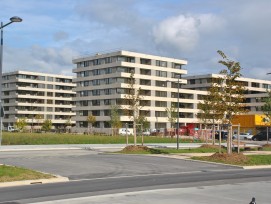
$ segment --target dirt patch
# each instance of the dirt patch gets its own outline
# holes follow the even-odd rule
[[[235,153],[230,154],[224,153],[216,153],[212,155],[211,154],[210,159],[219,161],[223,161],[227,163],[243,163],[247,161],[248,161],[247,155],[246,157],[244,154],[240,153],[239,154]]]
[[[139,152],[145,151],[149,151],[149,149],[151,149],[146,146],[139,145],[133,146],[135,145],[131,145],[126,147],[121,151],[124,152],[137,152],[141,151]]]
[[[139,145],[133,146],[135,145],[131,145],[124,148],[124,149],[119,152],[119,153],[130,154],[167,154],[169,153],[165,152],[162,150],[157,149],[149,148],[146,146]]]
[[[261,147],[265,148],[271,148],[271,144],[266,144]]]

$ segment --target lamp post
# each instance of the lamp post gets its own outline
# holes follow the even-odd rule
[[[179,100],[180,96],[180,80],[181,74],[177,81],[178,84],[177,89],[177,94],[178,92],[177,99],[177,129],[176,127],[177,131],[177,149],[179,149],[179,123],[180,109],[179,111],[180,103],[180,98]],[[177,82],[175,81],[171,81],[167,80],[167,82]]]
[[[10,22],[5,24],[4,25],[2,21],[1,24],[1,28],[0,26],[1,31],[1,35],[0,50],[0,104],[1,112],[2,113],[3,108],[2,105],[2,74],[3,55],[3,28],[14,22],[20,22],[23,20],[19,17],[15,16],[10,18]],[[0,119],[0,144],[1,146],[2,138],[2,119],[4,115],[3,113],[2,115],[1,113]]]

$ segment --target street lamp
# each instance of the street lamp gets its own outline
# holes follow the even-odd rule
[[[19,17],[15,16],[10,18],[10,22],[6,24],[3,24],[3,22],[1,22],[1,28],[0,26],[1,31],[1,35],[0,50],[0,106],[1,110],[0,123],[0,144],[1,146],[2,136],[2,119],[4,115],[4,111],[2,115],[2,112],[3,108],[1,98],[2,100],[2,72],[3,56],[3,28],[14,22],[22,22],[22,19]]]
[[[179,111],[180,103],[180,98],[179,100],[180,96],[180,80],[181,74],[177,81],[178,84],[177,89],[178,94],[177,99],[177,129],[176,127],[177,131],[177,149],[179,149],[179,123],[180,109]],[[167,82],[177,82],[175,81],[171,81],[167,80]]]

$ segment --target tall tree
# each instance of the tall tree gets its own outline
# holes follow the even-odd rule
[[[242,76],[241,73],[241,68],[240,63],[229,59],[223,52],[219,50],[218,53],[222,58],[222,60],[219,60],[219,63],[227,67],[220,72],[223,76],[225,76],[220,79],[223,80],[223,84],[221,88],[221,92],[220,92],[222,96],[221,99],[221,112],[224,112],[224,116],[223,120],[228,126],[227,150],[227,153],[230,154],[232,153],[232,148],[231,150],[232,144],[232,121],[234,116],[239,114],[246,113],[247,111],[243,103],[244,99],[244,95],[245,87],[243,83],[238,81],[237,79]]]
[[[111,106],[110,115],[110,119],[109,124],[110,122],[112,130],[112,134],[113,136],[116,132],[116,130],[122,127],[122,124],[120,120],[120,113],[119,115],[120,106],[118,105],[113,105]]]
[[[140,115],[140,110],[142,107],[142,105],[140,105],[140,101],[144,98],[143,97],[141,94],[141,88],[136,88],[135,83],[134,73],[132,73],[130,74],[129,83],[127,87],[128,89],[128,94],[125,95],[125,98],[128,104],[126,109],[129,114],[130,112],[129,116],[131,120],[133,123],[134,142],[134,144],[135,146],[137,142],[136,131],[136,124],[138,119]]]
[[[92,129],[93,125],[96,121],[96,117],[91,114],[90,115],[89,114],[87,118],[88,126],[88,135],[90,132],[89,130],[91,129],[92,132]]]

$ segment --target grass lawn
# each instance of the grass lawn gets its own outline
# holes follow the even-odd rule
[[[27,180],[44,179],[53,178],[54,176],[47,174],[45,174],[31,170],[17,167],[2,165],[0,165],[0,182],[7,182],[16,181]]]
[[[48,133],[15,133],[3,132],[3,136],[2,145],[30,145],[53,144],[126,144],[126,136],[115,136],[93,135],[88,135],[70,134]],[[144,143],[176,143],[176,138],[171,138],[152,136],[145,136],[144,139]],[[129,143],[133,145],[133,136],[129,136]],[[182,139],[181,142],[185,143],[191,142],[191,140],[187,139],[186,140]],[[139,135],[137,138],[138,143],[141,143],[141,138]]]
[[[237,165],[244,166],[262,165],[271,165],[271,155],[248,155],[241,159],[229,159],[215,158],[206,156],[202,157],[192,157],[192,159],[206,161],[221,163]],[[234,157],[233,155],[232,157]]]

